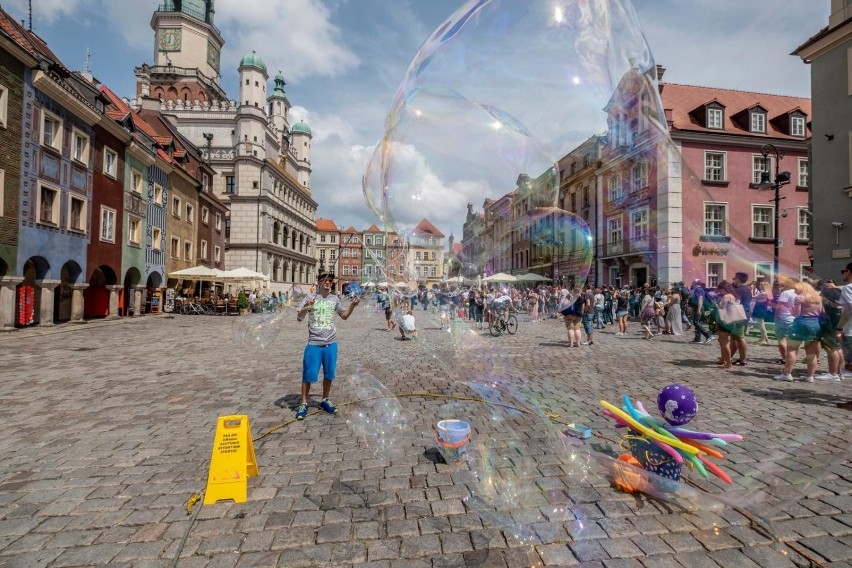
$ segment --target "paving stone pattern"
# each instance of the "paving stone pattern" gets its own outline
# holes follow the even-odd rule
[[[627,338],[617,337],[611,327],[596,333],[594,345],[568,349],[563,325],[555,320],[534,323],[521,316],[518,335],[494,338],[462,321],[443,331],[432,313],[416,311],[419,338],[404,342],[385,330],[384,317],[370,306],[361,305],[349,321],[339,322],[340,360],[332,398],[341,406],[337,416],[319,411],[317,386],[307,420],[289,423],[298,397],[305,326],[285,313],[276,340],[265,348],[242,338],[245,319],[208,316],[146,316],[138,319],[29,329],[0,335],[0,425],[0,567],[168,567],[179,552],[179,567],[273,566],[496,567],[532,566],[675,567],[850,565],[852,561],[852,468],[849,461],[851,414],[835,405],[852,397],[852,383],[777,383],[767,378],[778,371],[776,348],[751,345],[750,366],[726,372],[714,368],[719,346],[689,344],[690,336],[643,339],[636,323]],[[601,398],[619,405],[622,393],[643,401],[650,411],[661,387],[672,382],[688,383],[700,400],[696,429],[742,433],[746,439],[725,449],[732,486],[685,471],[700,493],[724,499],[665,501],[619,492],[602,473],[598,460],[621,452],[620,433],[600,411]],[[193,524],[185,502],[205,487],[217,416],[242,413],[250,417],[260,475],[249,480],[247,503],[222,502],[201,507]],[[432,425],[442,418],[466,418],[475,429],[464,461],[446,465],[437,450]],[[589,441],[562,438],[552,420],[586,422],[596,433]],[[401,396],[345,405],[347,401],[382,392]],[[756,513],[769,521],[772,533],[750,521]],[[703,511],[683,508],[704,502]],[[461,399],[485,397],[490,404]]]

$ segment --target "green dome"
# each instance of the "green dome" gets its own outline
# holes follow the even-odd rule
[[[307,124],[302,121],[300,121],[291,127],[291,133],[302,133],[311,136],[312,132],[310,128]]]
[[[265,73],[267,72],[267,68],[260,56],[258,56],[253,50],[253,52],[244,56],[241,61],[240,67],[249,66],[255,67],[261,69]]]

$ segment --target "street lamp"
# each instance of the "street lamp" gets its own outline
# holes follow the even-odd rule
[[[782,186],[790,183],[792,174],[788,171],[779,172],[780,162],[784,155],[783,151],[772,144],[764,144],[761,149],[761,153],[764,159],[766,171],[762,172],[758,189],[763,190],[774,189],[774,198],[770,201],[774,202],[773,237],[773,278],[777,280],[779,273],[779,249],[780,245],[779,234],[779,220],[781,215],[780,204],[781,199],[780,190]],[[774,158],[774,181],[769,170],[768,158],[771,154]]]

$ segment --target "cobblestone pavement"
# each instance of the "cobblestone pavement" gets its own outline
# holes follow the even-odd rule
[[[317,410],[304,421],[289,423],[297,394],[306,328],[289,317],[276,341],[265,348],[233,339],[240,317],[164,316],[19,331],[0,336],[0,391],[3,401],[0,476],[0,567],[167,566],[193,567],[280,566],[637,566],[655,567],[851,565],[852,561],[852,469],[848,460],[852,415],[835,405],[852,397],[852,383],[778,383],[767,378],[778,370],[776,348],[751,346],[751,366],[727,372],[715,369],[718,346],[688,344],[689,336],[643,339],[636,323],[628,338],[616,337],[611,327],[595,335],[594,346],[568,349],[562,324],[554,320],[530,324],[522,314],[518,335],[493,338],[460,321],[442,331],[432,315],[417,311],[419,339],[404,342],[386,331],[383,316],[361,305],[350,320],[338,324],[341,354],[333,398],[342,408],[335,416]],[[746,440],[730,447],[723,466],[735,480],[732,488],[687,472],[702,493],[727,495],[728,506],[712,508],[714,501],[684,499],[671,503],[617,491],[592,459],[618,452],[619,433],[600,412],[600,398],[619,405],[622,393],[652,404],[660,388],[671,382],[687,383],[701,400],[696,429],[741,433]],[[250,418],[260,475],[249,480],[248,502],[203,505],[193,523],[184,504],[205,487],[217,416],[244,413]],[[509,385],[556,420],[579,420],[592,426],[595,436],[560,449],[543,417],[497,405],[447,398],[489,396],[496,393],[464,384],[473,379]],[[430,428],[438,418],[465,417],[475,426],[470,450],[494,459],[448,465],[437,458]],[[343,405],[369,388],[371,375],[394,394],[429,393],[443,396],[407,396],[359,405]],[[791,546],[772,541],[765,529],[749,521],[754,512],[772,522],[772,534]],[[704,511],[684,510],[697,503]]]

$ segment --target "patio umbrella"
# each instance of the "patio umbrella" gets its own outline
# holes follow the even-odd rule
[[[219,273],[219,278],[223,280],[232,281],[249,281],[253,280],[264,281],[268,281],[269,277],[266,275],[243,267]]]
[[[506,282],[511,283],[519,281],[515,276],[503,273],[498,273],[482,279],[483,282]]]
[[[203,282],[208,281],[213,282],[218,281],[224,272],[216,268],[212,268],[200,265],[193,267],[169,273],[167,277],[179,280],[186,280],[196,282],[202,282],[202,286],[199,288],[198,295],[202,295]]]
[[[551,281],[551,279],[545,276],[532,273],[521,275],[516,278],[520,282],[534,282],[547,281]]]

